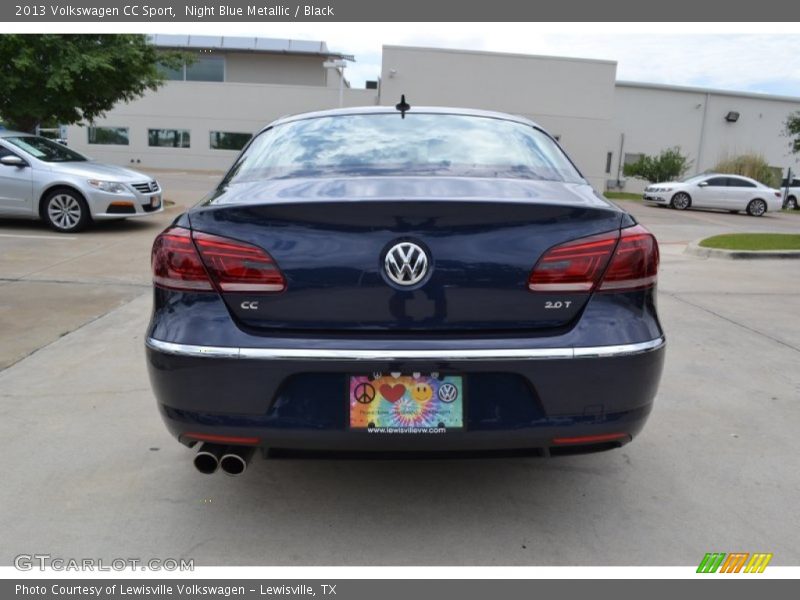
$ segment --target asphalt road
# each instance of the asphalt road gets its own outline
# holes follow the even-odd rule
[[[666,366],[655,409],[643,434],[623,449],[590,456],[443,461],[255,460],[244,477],[202,476],[191,467],[192,451],[177,444],[162,426],[148,385],[143,357],[143,336],[150,309],[148,250],[154,235],[215,181],[211,175],[156,173],[176,206],[154,219],[107,224],[77,236],[59,236],[34,223],[0,221],[0,445],[3,465],[0,492],[0,564],[11,564],[16,554],[46,553],[65,558],[99,557],[194,558],[197,565],[345,564],[350,565],[696,565],[707,551],[773,552],[773,564],[800,565],[800,310],[800,261],[729,261],[691,257],[682,253],[687,241],[724,231],[800,231],[800,214],[769,215],[761,219],[711,212],[679,212],[621,202],[658,236],[663,248],[658,303],[669,341]]]

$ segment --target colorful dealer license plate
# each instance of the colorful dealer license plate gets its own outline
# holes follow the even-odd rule
[[[389,433],[443,433],[447,428],[463,428],[464,403],[463,377],[454,375],[424,374],[375,373],[371,375],[350,376],[349,381],[349,403],[350,427],[354,429],[369,429]]]

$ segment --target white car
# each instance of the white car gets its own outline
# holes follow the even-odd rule
[[[645,202],[674,208],[680,210],[691,208],[720,209],[732,212],[746,211],[750,216],[760,216],[769,211],[780,211],[782,207],[782,192],[764,185],[753,179],[743,176],[724,174],[706,174],[690,177],[682,181],[659,183],[653,184],[644,189],[643,198]]]
[[[73,233],[83,229],[95,220],[145,216],[163,212],[162,191],[157,181],[146,175],[123,167],[97,163],[67,147],[43,137],[3,130],[0,134],[0,217],[40,218],[58,232]]]
[[[790,183],[787,179],[783,179],[782,184],[781,192],[787,191],[786,202],[786,208],[791,209],[797,209],[800,201],[800,179],[794,177]]]

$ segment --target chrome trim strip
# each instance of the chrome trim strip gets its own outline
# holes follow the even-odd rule
[[[168,354],[181,356],[237,359],[288,360],[378,361],[409,360],[438,360],[443,361],[486,360],[536,360],[615,357],[639,354],[655,350],[665,345],[664,336],[645,342],[627,344],[591,347],[522,349],[515,348],[409,350],[330,349],[318,348],[244,348],[203,346],[179,344],[147,338],[146,344],[149,348]]]

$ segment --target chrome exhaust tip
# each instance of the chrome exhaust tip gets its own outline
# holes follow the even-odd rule
[[[205,474],[212,474],[216,472],[220,465],[220,458],[227,449],[223,446],[207,443],[203,443],[199,448],[194,458],[193,463],[198,472]]]
[[[219,465],[225,474],[231,476],[237,476],[244,473],[255,452],[256,447],[236,446],[229,446],[219,461]]]

